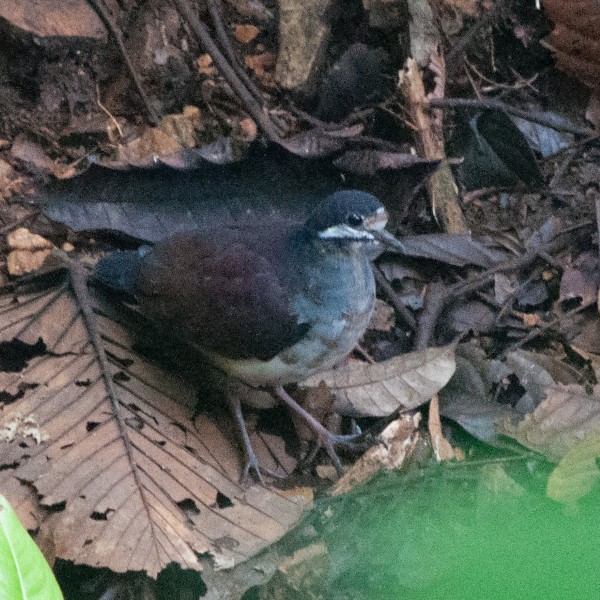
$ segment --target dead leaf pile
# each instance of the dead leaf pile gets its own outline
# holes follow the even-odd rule
[[[162,371],[133,351],[131,332],[111,317],[111,309],[99,302],[94,308],[102,334],[102,347],[109,361],[105,369],[75,296],[64,278],[50,291],[17,292],[3,297],[0,309],[2,317],[3,356],[13,356],[17,346],[33,350],[20,368],[9,369],[5,363],[0,377],[2,386],[0,473],[2,489],[29,530],[44,530],[53,542],[57,556],[78,563],[107,567],[117,572],[142,570],[155,577],[170,561],[195,570],[202,569],[198,556],[209,554],[220,568],[232,567],[281,537],[296,522],[311,501],[304,490],[281,492],[256,485],[243,490],[237,483],[241,474],[240,455],[227,421],[203,415],[191,420],[196,390],[183,380]],[[267,465],[275,459],[274,468],[292,469],[294,465],[275,436],[255,436],[253,443]]]

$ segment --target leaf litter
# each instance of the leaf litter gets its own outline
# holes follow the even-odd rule
[[[106,566],[117,572],[143,570],[153,577],[171,561],[192,569],[200,569],[199,555],[210,554],[218,565],[231,566],[253,555],[282,536],[295,523],[310,503],[310,495],[303,489],[283,491],[256,485],[243,489],[238,483],[241,472],[240,456],[231,432],[218,420],[201,415],[192,421],[195,389],[180,378],[160,370],[133,350],[130,330],[110,318],[111,310],[94,296],[94,305],[108,366],[105,371],[78,302],[64,274],[51,290],[16,294],[2,298],[2,337],[31,344],[42,338],[47,349],[18,373],[1,372],[1,387],[10,392],[27,383],[23,398],[3,406],[0,430],[10,441],[2,446],[0,478],[2,486],[28,528],[50,527],[57,556],[78,563]],[[272,456],[286,451],[265,441]],[[255,447],[259,453],[266,445],[256,440]],[[290,459],[281,461],[290,469]]]

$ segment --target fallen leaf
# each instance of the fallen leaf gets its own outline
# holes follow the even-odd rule
[[[29,139],[23,135],[19,135],[13,142],[10,152],[11,156],[25,163],[26,168],[43,175],[52,175],[59,179],[67,179],[73,177],[77,174],[77,170],[73,167],[56,162],[47,155],[41,145]]]
[[[9,274],[13,276],[19,276],[37,271],[42,267],[47,257],[51,254],[52,250],[48,249],[31,251],[27,250],[12,250],[7,256],[7,269]]]
[[[216,67],[214,67],[212,57],[208,54],[201,54],[196,60],[198,67],[198,72],[205,75],[210,76],[216,75],[217,71]]]
[[[513,438],[523,445],[544,455],[552,461],[558,462],[573,448],[588,436],[595,435],[600,431],[600,402],[597,397],[587,395],[580,385],[550,387],[545,390],[546,397],[535,409],[516,424],[507,419],[500,423],[501,432]]]
[[[247,24],[234,24],[234,37],[238,42],[246,44],[252,41],[259,35],[260,31],[255,25]]]
[[[522,321],[525,326],[530,327],[537,327],[542,326],[544,322],[539,314],[535,313],[525,313],[514,310],[515,317],[516,316],[523,320]]]
[[[62,37],[67,38],[100,40],[104,43],[108,36],[107,29],[96,11],[84,0],[66,0],[62,2],[44,2],[32,12],[31,6],[24,5],[18,0],[4,0],[0,4],[0,17],[7,20],[12,26],[20,28],[38,38],[49,38],[56,41]],[[62,41],[66,44],[74,42]]]
[[[385,416],[402,407],[413,409],[425,403],[449,381],[455,370],[455,345],[451,344],[446,346],[408,353],[379,363],[367,364],[357,361],[352,361],[340,368],[316,375],[301,383],[299,387],[315,387],[324,382],[335,394],[335,410],[340,414],[354,416]]]
[[[560,502],[571,504],[589,493],[600,477],[600,472],[598,461],[600,454],[600,431],[596,431],[571,448],[563,457],[548,479],[547,492],[549,497]]]
[[[383,469],[399,469],[412,454],[421,439],[418,428],[421,417],[420,412],[413,415],[403,415],[389,424],[379,436],[379,443],[372,447],[353,465],[347,471],[337,482],[330,493],[334,496],[347,493],[356,487],[363,484]]]
[[[577,305],[589,305],[596,302],[598,297],[599,283],[597,259],[587,254],[580,257],[579,264],[566,267],[563,272],[560,284],[560,292],[559,299],[563,304],[577,301]]]
[[[429,407],[428,427],[435,456],[438,462],[458,458],[451,445],[443,435],[440,417],[439,406],[439,398],[437,394],[432,397]]]
[[[498,435],[497,424],[501,419],[514,413],[510,407],[494,401],[492,397],[492,389],[497,378],[495,367],[502,369],[502,365],[488,359],[483,350],[470,344],[460,344],[457,349],[456,364],[456,370],[448,385],[440,391],[440,410],[442,415],[453,420],[459,424],[467,431],[479,439],[493,445],[499,446],[503,445]]]
[[[387,152],[376,150],[350,150],[334,160],[333,164],[341,170],[359,175],[374,176],[378,171],[387,170],[398,170],[407,169],[419,165],[429,166],[432,172],[440,162],[435,160],[426,160],[420,159],[413,155],[408,153],[399,153]]]
[[[29,250],[29,251],[45,249],[52,249],[53,245],[50,241],[37,234],[31,232],[25,228],[18,228],[8,233],[7,238],[8,247],[12,250]]]
[[[548,46],[552,49],[559,68],[573,75],[589,86],[596,89],[600,89],[600,69],[598,33],[600,29],[600,19],[596,0],[572,0],[568,4],[559,0],[544,0],[544,7],[554,24],[554,28],[547,41]]]
[[[153,577],[170,562],[200,571],[199,555],[209,554],[217,566],[241,563],[278,539],[294,525],[310,503],[304,491],[285,493],[258,485],[243,488],[238,484],[243,461],[224,406],[191,420],[196,398],[196,388],[182,377],[166,372],[132,349],[133,340],[148,328],[98,296],[92,297],[95,318],[85,311],[80,278],[69,279],[64,272],[50,289],[20,288],[15,294],[0,296],[1,339],[41,348],[18,368],[0,371],[0,383],[5,399],[0,421],[0,431],[14,431],[0,443],[0,486],[29,530],[49,530],[58,558],[117,571],[145,571]],[[281,436],[251,433],[255,450],[264,465],[278,469],[277,457],[285,456],[285,443]],[[101,342],[93,334],[94,319],[101,333]]]
[[[275,54],[271,52],[264,52],[260,54],[248,55],[244,56],[244,62],[245,66],[252,70],[263,86],[270,88],[276,87],[275,78],[275,66],[277,58]]]

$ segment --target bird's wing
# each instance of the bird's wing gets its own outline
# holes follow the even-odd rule
[[[290,289],[282,279],[281,263],[284,259],[285,236],[272,231],[263,236],[256,236],[261,243],[250,241],[245,233],[237,230],[228,230],[218,235],[195,233],[179,234],[159,244],[141,260],[136,280],[136,294],[144,311],[155,319],[202,346],[229,358],[256,358],[267,360],[298,341],[307,331],[309,325],[298,323],[297,317],[290,313]]]

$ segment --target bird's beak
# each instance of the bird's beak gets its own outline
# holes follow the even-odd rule
[[[396,251],[396,252],[405,253],[405,247],[403,243],[399,241],[396,237],[389,232],[384,229],[378,230],[371,230],[370,232],[375,238],[378,241],[383,245]]]
[[[403,253],[405,248],[403,244],[394,236],[384,229],[390,217],[384,207],[381,207],[373,216],[369,218],[365,224],[365,227],[373,237],[383,245]]]

